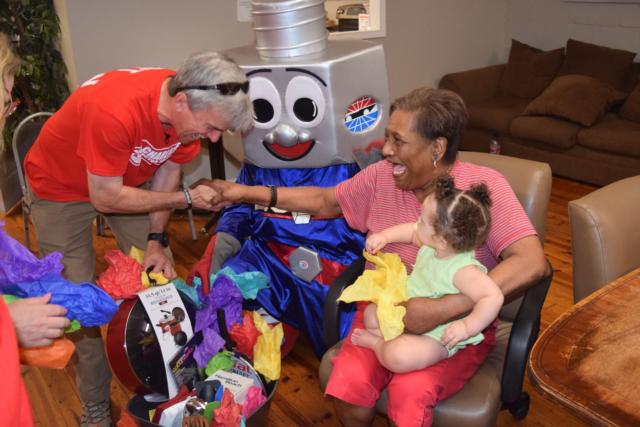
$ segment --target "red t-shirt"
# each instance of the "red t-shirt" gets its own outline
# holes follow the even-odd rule
[[[164,130],[157,114],[160,91],[163,81],[176,73],[167,69],[125,69],[99,74],[86,82],[69,97],[60,110],[47,121],[25,160],[25,170],[29,185],[39,198],[56,201],[89,201],[87,171],[99,176],[122,176],[124,185],[139,186],[149,180],[161,164],[168,160],[178,163],[185,163],[193,159],[199,152],[199,143],[183,145],[178,141],[174,129]]]
[[[392,164],[386,161],[382,161],[369,166],[350,179],[341,183],[337,186],[335,194],[345,218],[351,227],[365,233],[378,232],[389,227],[403,223],[414,222],[418,219],[422,205],[412,192],[399,189],[396,185],[392,173]],[[489,188],[492,205],[490,210],[492,222],[489,234],[484,244],[476,250],[476,258],[490,270],[498,264],[501,252],[513,243],[527,236],[537,234],[534,228],[504,176],[492,169],[464,162],[456,161],[451,171],[456,187],[465,190],[473,184],[485,182]],[[419,247],[412,244],[393,243],[385,246],[385,252],[398,253],[406,267],[409,274],[412,270]]]
[[[0,296],[0,359],[2,362],[2,383],[0,386],[0,402],[2,402],[2,410],[0,410],[0,426],[32,426],[33,422],[31,406],[21,374],[18,352],[18,346],[15,334],[13,323],[7,308],[1,295]]]

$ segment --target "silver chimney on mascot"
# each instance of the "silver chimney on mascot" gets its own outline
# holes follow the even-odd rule
[[[242,68],[250,79],[249,93],[254,109],[254,128],[243,136],[245,158],[237,182],[249,185],[284,187],[302,186],[333,187],[356,174],[359,170],[353,154],[367,152],[370,143],[382,140],[389,106],[386,67],[382,45],[360,40],[327,41],[324,2],[316,0],[293,0],[279,1],[257,0],[251,2],[256,44],[226,51]],[[230,266],[236,273],[253,270],[261,271],[269,277],[269,288],[260,290],[253,303],[290,327],[307,333],[318,357],[325,351],[322,328],[322,315],[328,287],[341,271],[362,255],[364,235],[350,228],[343,217],[325,218],[302,212],[285,212],[274,207],[238,205],[227,208],[219,220],[211,271]],[[348,333],[353,311],[346,311],[341,317],[341,335]]]

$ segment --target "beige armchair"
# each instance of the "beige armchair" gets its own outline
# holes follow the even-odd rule
[[[612,183],[593,192],[577,200],[571,201],[568,206],[569,219],[571,226],[571,237],[573,264],[573,281],[574,303],[608,283],[640,266],[640,175]]]
[[[553,274],[549,268],[550,274],[527,291],[524,296],[504,306],[500,314],[500,320],[496,334],[497,345],[485,362],[460,392],[437,405],[434,411],[434,426],[494,426],[500,409],[508,409],[516,419],[522,419],[527,415],[529,407],[529,397],[522,389],[526,363],[530,349],[539,332],[540,312]],[[546,215],[551,186],[551,172],[549,164],[505,156],[473,152],[459,152],[461,160],[493,168],[502,173],[508,180],[543,241],[546,228]],[[355,277],[342,277],[331,286],[326,302],[324,319],[325,341],[329,349],[322,358],[319,373],[321,387],[325,389],[331,370],[331,358],[339,351],[338,318],[338,306],[335,302],[342,289],[355,281]],[[386,393],[384,393],[376,406],[379,412],[386,413]],[[345,273],[359,274],[364,266],[363,262],[349,268]]]

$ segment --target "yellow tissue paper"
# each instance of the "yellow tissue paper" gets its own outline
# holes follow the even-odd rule
[[[344,290],[338,300],[348,303],[358,301],[371,301],[377,305],[376,313],[383,338],[388,341],[402,334],[404,330],[403,319],[406,311],[405,307],[397,305],[407,300],[406,291],[407,274],[406,269],[399,256],[394,253],[381,253],[374,255],[364,251],[364,257],[375,265],[375,269],[368,269],[350,286]]]
[[[282,324],[278,323],[275,327],[271,328],[258,312],[253,312],[253,320],[257,330],[262,333],[257,339],[253,349],[254,357],[253,367],[270,381],[278,380],[280,376],[281,366],[281,355],[280,351],[283,337],[283,331]]]
[[[146,271],[142,271],[141,276],[141,280],[143,287],[148,288],[151,286],[150,279],[154,280],[156,285],[164,285],[170,282],[161,271],[160,273],[151,272],[147,275]],[[135,260],[140,264],[143,265],[144,261],[144,251],[132,245],[128,255]]]
[[[128,255],[132,258],[136,260],[139,264],[143,265],[144,261],[144,251],[132,245],[131,247]]]
[[[142,284],[145,288],[151,287],[150,279],[154,280],[156,285],[164,285],[170,282],[169,281],[162,272],[157,273],[153,272],[147,273],[143,271],[141,274],[141,278]]]

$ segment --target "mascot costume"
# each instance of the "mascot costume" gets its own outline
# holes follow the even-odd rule
[[[320,39],[303,42],[283,24],[292,19],[280,9],[265,18],[253,1],[254,25],[257,47],[249,46],[228,50],[227,54],[241,66],[251,82],[249,92],[254,108],[254,127],[243,139],[245,159],[236,182],[244,184],[284,187],[303,186],[333,187],[356,174],[360,170],[354,159],[354,152],[363,152],[368,144],[383,137],[388,105],[388,89],[383,47],[377,44],[360,40],[327,41],[324,25],[324,5],[314,28],[292,28],[308,38],[320,32]],[[269,288],[260,290],[252,308],[263,307],[272,317],[308,335],[317,357],[325,352],[322,327],[323,307],[328,287],[339,274],[363,253],[364,235],[349,228],[343,217],[315,217],[303,212],[287,212],[274,208],[239,203],[224,209],[217,224],[216,232],[202,261],[208,268],[197,268],[206,288],[208,284],[204,272],[212,273],[229,266],[234,272],[261,271],[269,277]],[[353,314],[353,310],[341,316],[341,336],[348,332]],[[288,7],[293,3],[323,3],[306,1],[289,2],[269,3],[269,8]],[[300,13],[301,8],[292,7],[294,13]]]

